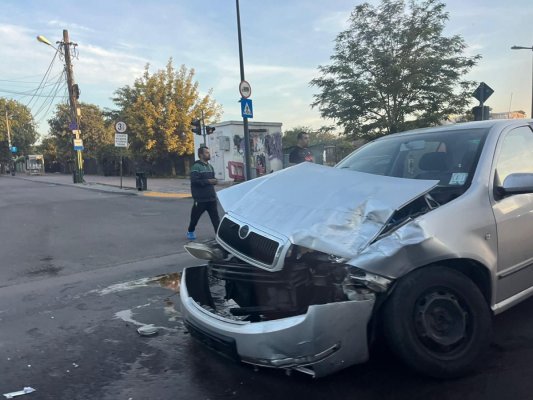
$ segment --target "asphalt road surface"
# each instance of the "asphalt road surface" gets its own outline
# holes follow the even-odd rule
[[[421,377],[408,370],[385,350],[377,349],[369,363],[349,368],[327,378],[315,380],[296,372],[289,376],[281,371],[252,368],[229,361],[206,349],[191,338],[181,322],[178,297],[179,275],[183,268],[197,263],[182,251],[191,203],[189,199],[166,200],[97,192],[83,189],[31,182],[0,175],[0,394],[16,391],[28,386],[37,390],[19,399],[133,399],[325,399],[533,399],[533,299],[495,318],[493,342],[484,359],[483,368],[473,375],[458,380],[440,381]],[[212,237],[212,229],[206,214],[202,219],[197,232],[200,240]],[[151,324],[158,329],[158,334],[149,337],[139,336],[137,328]]]

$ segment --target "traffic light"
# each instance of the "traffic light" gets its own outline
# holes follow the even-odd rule
[[[201,124],[201,120],[197,119],[191,122],[192,126],[191,125],[192,131],[192,132],[196,134],[197,135],[202,135]]]
[[[215,127],[207,126],[206,127],[206,134],[209,135],[213,133],[215,133],[213,132],[217,129]]]
[[[75,98],[78,99],[79,99],[80,95],[80,90],[78,84],[74,84],[72,87],[73,93]]]

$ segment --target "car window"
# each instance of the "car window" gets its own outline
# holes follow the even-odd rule
[[[372,142],[354,153],[341,162],[337,167],[367,173],[412,179],[438,180],[441,187],[467,187],[476,168],[478,158],[487,133],[486,129],[471,129],[469,130],[462,130],[427,132],[411,135],[399,135]]]
[[[513,129],[503,139],[496,166],[496,168],[500,182],[503,183],[505,179],[509,174],[516,173],[524,173],[526,172],[533,173],[533,131],[527,126]]]

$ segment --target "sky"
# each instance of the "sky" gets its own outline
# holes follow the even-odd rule
[[[96,104],[103,108],[113,108],[112,95],[120,87],[132,84],[148,63],[152,72],[164,67],[171,56],[176,67],[182,64],[195,70],[201,93],[206,94],[211,88],[214,99],[223,106],[222,120],[241,120],[238,87],[240,80],[235,0],[157,0],[145,1],[121,0],[61,1],[1,0],[0,5],[0,96],[16,99],[29,106],[36,117],[39,134],[48,133],[47,121],[54,111],[48,97],[31,97],[23,93],[37,89],[56,51],[34,39],[41,34],[54,43],[62,39],[62,29],[68,29],[71,41],[78,43],[79,56],[74,61],[74,76],[81,89],[80,101]],[[310,107],[317,89],[308,83],[318,75],[317,66],[328,64],[337,34],[346,28],[350,12],[363,1],[333,0],[240,0],[245,77],[251,85],[255,121],[282,122],[284,130],[303,125],[318,128],[324,125],[332,125],[334,121],[322,119],[318,110]],[[487,83],[495,92],[486,103],[496,112],[523,110],[529,115],[531,109],[533,52],[528,50],[511,51],[512,45],[533,46],[533,2],[529,0],[451,0],[446,3],[449,19],[446,28],[446,35],[461,34],[468,46],[467,54],[479,54],[483,57],[466,78]],[[64,86],[53,86],[62,69],[61,61],[56,59],[50,72],[50,82],[41,95],[65,94]]]

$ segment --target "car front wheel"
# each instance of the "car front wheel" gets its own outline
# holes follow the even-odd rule
[[[432,266],[416,270],[399,280],[385,306],[383,315],[384,321],[385,336],[394,353],[407,364],[420,373],[439,378],[449,378],[463,375],[474,369],[481,353],[490,341],[491,313],[488,305],[478,287],[465,275],[457,271],[442,266]]]

